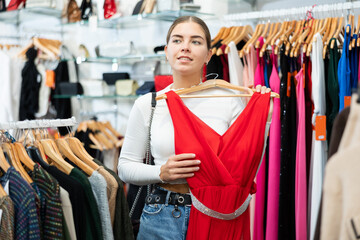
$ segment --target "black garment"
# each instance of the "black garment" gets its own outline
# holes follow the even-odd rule
[[[220,79],[224,79],[223,70],[223,65],[220,56],[213,55],[208,63],[207,67],[206,68],[206,73],[207,77],[206,78],[207,80],[211,79],[215,79],[214,74],[215,74],[219,75],[215,78]]]
[[[129,209],[127,201],[124,192],[124,187],[123,183],[119,177],[115,172],[108,168],[99,161],[97,159],[93,159],[93,161],[99,165],[104,167],[104,169],[108,171],[116,180],[118,184],[118,188],[116,198],[115,218],[114,221],[113,230],[114,236],[114,240],[133,240],[134,238],[133,232],[132,225],[129,215]]]
[[[69,75],[67,62],[61,61],[58,65],[56,69],[54,70],[55,74],[55,89],[51,91],[51,102],[57,112],[56,117],[62,119],[69,118],[72,116],[71,113],[71,104],[70,99],[62,99],[54,98],[54,95],[59,95],[61,94],[59,86],[61,82],[69,82]],[[59,132],[61,135],[65,135],[69,132],[68,131],[65,127],[59,127]]]
[[[35,113],[38,112],[39,106],[39,94],[41,83],[41,76],[37,70],[34,62],[37,55],[37,51],[33,48],[29,48],[27,52],[26,51],[26,56],[28,60],[25,64],[22,73],[21,93],[20,97],[19,120],[26,120],[26,119],[30,120],[35,119]]]
[[[293,99],[290,97],[292,94],[295,98],[295,86],[293,81],[291,81],[290,72],[290,59],[285,54],[285,46],[283,45],[280,50],[280,61],[281,73],[282,73],[280,81],[280,105],[281,113],[280,117],[281,123],[281,156],[280,179],[279,206],[279,218],[278,239],[283,240],[288,240],[295,239],[295,198],[294,194],[295,192],[295,185],[293,184],[295,177],[295,169],[292,162],[296,155],[291,156],[293,143],[289,144],[291,142],[295,142],[295,152],[296,150],[296,142],[292,136],[293,131],[296,131],[296,126],[293,130],[289,128],[292,126],[291,121],[294,120],[296,125],[296,101],[294,107]],[[287,96],[288,82],[290,85],[291,89],[289,97]],[[292,119],[293,115],[295,111],[295,119]]]
[[[69,194],[70,202],[71,200],[74,222],[77,240],[84,240],[91,239],[91,226],[88,222],[88,216],[89,209],[86,208],[85,204],[86,198],[85,193],[82,186],[78,182],[55,167],[47,164],[43,161],[38,153],[36,153],[37,149],[33,148],[31,149],[27,149],[28,154],[29,154],[33,161],[38,163],[50,174],[58,181],[60,186],[66,190]]]
[[[326,104],[327,134],[327,139],[331,139],[332,129],[333,124],[336,117],[339,111],[339,86],[337,73],[338,67],[338,63],[340,58],[340,54],[337,47],[336,39],[332,38],[330,42],[328,47],[330,52],[328,61],[327,77],[325,78],[326,82],[327,96],[326,100],[327,106]],[[334,41],[334,49],[329,48],[332,41]],[[330,144],[330,141],[327,142]]]

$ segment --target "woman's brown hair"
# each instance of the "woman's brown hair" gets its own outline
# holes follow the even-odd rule
[[[166,43],[168,44],[171,34],[173,30],[178,24],[186,22],[194,22],[200,25],[204,32],[208,49],[212,48],[211,47],[211,37],[210,32],[205,22],[201,19],[197,17],[193,16],[183,16],[178,18],[173,22],[168,31],[166,39]]]

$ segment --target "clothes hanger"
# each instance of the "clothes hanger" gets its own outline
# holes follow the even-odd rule
[[[240,34],[235,37],[235,39],[233,39],[234,44],[236,45],[243,40],[248,40],[251,38],[248,36],[252,36],[253,34],[253,30],[251,26],[249,25],[245,25],[247,26],[242,27]],[[230,48],[228,45],[225,49],[225,53],[228,54],[230,50]]]
[[[245,87],[234,85],[229,83],[224,80],[217,79],[215,80],[208,80],[203,83],[200,85],[188,88],[176,90],[175,93],[177,93],[180,97],[185,98],[192,98],[225,97],[251,97],[256,90]],[[236,90],[240,91],[247,92],[247,94],[243,94],[231,95],[232,94],[224,95],[186,95],[180,96],[180,95],[194,92],[204,90],[204,89],[215,88],[213,87],[218,87],[228,89]],[[156,100],[165,99],[167,98],[166,94],[162,94],[158,96],[157,95]],[[271,93],[271,97],[279,97],[279,94],[272,92]]]
[[[277,23],[273,23],[271,27],[271,29],[268,37],[264,43],[260,51],[259,56],[262,57],[263,57],[264,54],[268,45],[271,44],[272,39],[273,39],[277,32],[280,25],[280,24],[278,21]]]
[[[263,37],[265,40],[265,38],[267,35],[269,29],[270,23],[270,21],[268,21],[264,26],[264,28],[262,32],[259,37]],[[257,39],[255,44],[255,48],[258,49],[260,47],[260,43],[259,39]]]
[[[27,57],[26,56],[26,53],[30,47],[35,47],[41,50],[44,54],[40,55],[43,57],[41,58],[53,60],[54,59],[58,59],[58,55],[55,54],[55,52],[53,52],[53,48],[52,47],[50,48],[40,40],[38,38],[34,37],[31,40],[31,42],[19,52],[18,57],[23,58]]]
[[[339,37],[344,25],[344,17],[341,17],[339,21],[339,23],[337,27],[337,29],[333,37],[333,38],[341,40],[341,38],[339,38]],[[332,49],[334,48],[334,44],[335,44],[333,40],[330,45],[331,50]]]
[[[336,30],[337,25],[338,21],[338,18],[333,18],[333,20],[331,24],[331,27],[330,32],[325,42],[323,50],[323,59],[325,59],[327,51],[327,46],[328,48],[329,43],[333,36]]]
[[[359,35],[358,36],[356,43],[356,46],[359,47],[360,47],[360,38],[359,34],[360,28],[360,15],[358,15],[358,18],[357,25],[355,33]]]
[[[305,51],[307,56],[311,56],[310,55],[312,48],[312,43],[314,40],[314,35],[320,30],[322,22],[321,20],[315,19],[313,25],[314,23],[314,25],[311,30],[308,37],[306,38],[304,46]]]
[[[91,120],[87,122],[88,127],[94,132],[94,136],[98,141],[99,142],[103,145],[104,145],[106,150],[111,149],[115,147],[112,142],[108,140],[98,127],[96,124],[96,122],[92,120]]]
[[[4,155],[2,148],[0,146],[0,167],[4,172],[8,172],[6,171],[10,168],[10,164],[7,161]]]
[[[233,28],[232,33],[230,33],[230,36],[223,41],[222,42],[223,44],[228,45],[228,44],[239,36],[243,28],[243,26],[237,26]],[[220,47],[219,49],[217,49],[216,55],[219,56],[225,53],[223,51]],[[227,45],[225,49],[229,47]]]
[[[283,42],[288,41],[289,41],[289,40],[291,33],[293,33],[295,29],[296,25],[296,20],[294,20],[290,22],[289,23],[287,27],[287,29],[285,29],[283,33],[280,37],[280,39],[277,45],[278,48],[280,48],[283,43]]]
[[[53,162],[58,168],[68,175],[70,174],[73,168],[73,167],[62,158],[60,154],[55,151],[50,139],[41,139],[40,142],[44,149],[45,153]]]
[[[236,30],[240,27],[234,26],[232,27],[230,27],[230,32],[226,38],[222,40],[222,44],[224,45],[228,45],[231,41],[236,35],[235,35],[238,31]],[[223,52],[221,48],[218,48],[216,52],[216,55],[219,56],[223,54]]]
[[[88,154],[88,153],[83,146],[79,139],[78,139],[74,137],[68,137],[65,139],[70,147],[70,148],[77,157],[88,165],[88,166],[94,170],[98,170],[100,166],[93,161],[94,158]]]
[[[221,27],[214,39],[213,38],[211,48],[213,48],[215,43],[216,43],[222,38],[222,34],[223,35],[226,28],[227,27]]]
[[[255,29],[254,34],[252,36],[243,47],[238,53],[241,59],[244,55],[245,51],[248,47],[253,41],[257,40],[261,27],[262,28],[261,24],[258,24]]]
[[[114,134],[112,135],[114,135],[119,138],[119,137],[123,137],[119,132],[115,130],[109,121],[105,121],[101,123],[109,130]]]
[[[303,27],[305,23],[305,19],[302,20],[297,22],[297,24],[295,28],[294,33],[292,37],[286,44],[285,49],[285,55],[288,56],[291,50],[292,46],[295,42],[296,45],[296,42],[299,36],[301,35]]]
[[[231,28],[226,28],[223,33],[221,38],[220,39],[222,44],[222,40],[226,38],[229,34],[231,30]],[[214,55],[216,53],[217,49],[218,48],[214,46],[212,49],[212,55]]]
[[[101,122],[96,121],[95,123],[100,130],[107,138],[108,139],[109,139],[116,148],[119,143],[119,139],[115,136],[111,134]]]
[[[278,54],[280,46],[277,45],[276,42],[279,38],[280,41],[280,38],[284,33],[288,27],[290,23],[289,21],[285,21],[284,23],[283,21],[282,28],[280,28],[280,30],[273,39],[271,43],[275,43],[270,45],[275,46],[274,51],[275,54]]]
[[[69,146],[68,142],[64,139],[62,138],[58,138],[60,139],[56,139],[55,141],[61,153],[69,159],[69,160],[75,164],[83,171],[89,176],[91,176],[94,171],[94,169],[93,169],[84,162],[77,157],[73,152]]]
[[[91,147],[93,148],[102,151],[104,150],[104,147],[100,143],[95,137],[93,133],[89,133],[89,138],[92,142],[95,145]],[[81,122],[78,127],[76,131],[79,132],[81,131],[86,132],[88,128],[90,129],[92,128],[88,127],[88,121],[83,121],[85,122]]]
[[[30,184],[30,183],[34,182],[33,181],[22,166],[19,163],[17,152],[14,150],[13,146],[9,143],[3,143],[2,146],[3,150],[7,153],[11,161],[12,166],[14,167],[16,171],[18,171],[25,181]]]
[[[13,143],[14,150],[17,152],[18,156],[18,158],[20,161],[22,163],[33,172],[34,168],[35,162],[30,158],[25,149],[22,143],[16,142],[17,143]]]

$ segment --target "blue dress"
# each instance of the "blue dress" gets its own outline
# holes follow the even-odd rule
[[[338,68],[339,93],[339,104],[340,102],[339,111],[341,111],[344,107],[344,97],[347,96],[351,96],[351,83],[350,78],[351,72],[350,68],[349,55],[349,50],[350,38],[351,26],[348,24],[345,29],[348,27],[350,28],[348,35],[345,30],[343,49],[341,57],[339,61]]]

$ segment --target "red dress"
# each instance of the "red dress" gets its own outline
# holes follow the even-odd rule
[[[201,120],[186,107],[179,96],[173,90],[167,93],[167,103],[174,126],[175,144],[175,154],[188,153],[195,153],[197,159],[201,160],[200,169],[193,177],[187,179],[193,198],[193,206],[191,210],[187,235],[187,239],[205,240],[212,239],[250,239],[250,229],[249,212],[247,205],[250,200],[248,195],[256,192],[256,186],[253,181],[261,161],[265,136],[265,130],[269,107],[270,94],[254,93],[246,107],[235,121],[224,134],[220,135]],[[195,207],[194,199],[199,201],[203,208]],[[231,220],[219,219],[219,215],[223,217],[234,218]],[[208,216],[215,212],[215,217]]]

